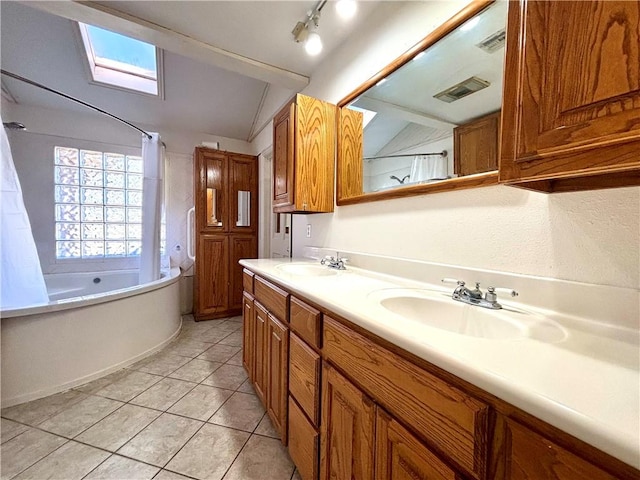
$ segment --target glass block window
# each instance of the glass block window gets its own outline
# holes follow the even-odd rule
[[[111,257],[135,257],[140,255],[141,246],[142,194],[142,157],[56,146],[54,151],[55,213],[56,259]]]

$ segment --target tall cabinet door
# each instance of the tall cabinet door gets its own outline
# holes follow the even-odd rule
[[[196,304],[196,317],[214,315],[229,309],[229,237],[224,235],[213,235],[201,234],[198,239],[195,264],[197,274],[194,279],[194,293]]]
[[[267,367],[268,375],[268,380],[267,396],[268,394],[267,410],[275,428],[279,433],[283,444],[287,444],[287,424],[288,370],[289,340],[288,328],[271,314],[268,317],[267,345],[268,343],[268,363]]]
[[[249,380],[253,382],[255,375],[255,315],[254,298],[245,292],[243,296],[243,365],[247,373]]]
[[[326,362],[323,366],[322,391],[321,453],[320,464],[320,480],[340,479],[361,480],[373,480],[374,468],[375,404],[368,397]]]
[[[234,233],[253,234],[257,232],[258,218],[258,165],[256,157],[236,154],[229,154],[229,169],[228,173],[229,189],[229,225],[228,231]]]
[[[195,183],[196,223],[196,233],[215,233],[228,231],[228,221],[229,217],[228,208],[227,178],[228,160],[227,155],[223,153],[206,149],[196,148],[195,165],[196,170]]]
[[[254,304],[255,313],[254,311],[255,326],[254,330],[255,340],[255,362],[254,379],[253,381],[256,393],[264,405],[267,405],[267,399],[266,395],[267,389],[267,347],[268,313],[266,309],[256,300]]]
[[[243,267],[238,263],[240,259],[244,259],[257,258],[258,254],[257,249],[257,239],[255,235],[237,235],[233,234],[229,236],[230,247],[229,282],[229,308],[233,310],[242,309],[243,282],[242,273]]]

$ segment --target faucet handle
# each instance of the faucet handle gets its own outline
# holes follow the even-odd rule
[[[512,289],[500,287],[489,286],[485,295],[485,299],[490,302],[497,302],[497,292],[505,293],[513,297],[518,296],[518,292]]]
[[[456,284],[459,286],[465,286],[465,282],[464,281],[452,278],[447,277],[441,279],[441,282],[445,284]]]

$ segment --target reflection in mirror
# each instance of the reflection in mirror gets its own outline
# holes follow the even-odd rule
[[[350,104],[349,108],[361,113],[363,133],[362,193],[382,191],[414,185],[428,184],[459,177],[497,170],[499,112],[501,105],[506,17],[508,2],[498,1],[463,23],[457,28],[425,50],[417,54],[400,68],[365,91]]]
[[[238,191],[237,206],[237,215],[236,226],[243,227],[247,227],[251,226],[250,221],[250,208],[251,192],[247,191]]]
[[[206,188],[207,198],[207,222],[208,226],[222,226],[222,223],[218,214],[218,190],[214,188]]]

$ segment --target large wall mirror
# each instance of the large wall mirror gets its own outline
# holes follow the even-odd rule
[[[337,204],[342,205],[447,190],[475,187],[497,183],[497,174],[506,22],[508,1],[477,1],[472,3],[428,36],[421,42],[340,102],[340,143],[338,147],[338,173]]]

